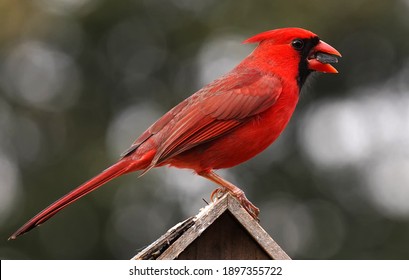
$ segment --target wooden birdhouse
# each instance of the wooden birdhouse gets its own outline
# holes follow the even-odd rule
[[[185,260],[207,260],[211,259],[230,260],[250,259],[254,260],[263,259],[286,260],[291,259],[260,225],[257,221],[253,219],[234,197],[229,194],[226,194],[221,198],[202,209],[197,215],[186,220],[176,225],[170,229],[161,237],[131,259],[138,260],[170,260],[174,259]]]

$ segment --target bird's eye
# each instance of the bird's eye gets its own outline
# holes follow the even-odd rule
[[[293,48],[297,50],[301,50],[304,46],[304,41],[300,39],[296,39],[292,41],[291,44]]]

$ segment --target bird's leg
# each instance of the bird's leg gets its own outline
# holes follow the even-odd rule
[[[241,189],[229,182],[224,179],[212,171],[202,171],[197,174],[212,181],[219,185],[224,189],[228,191],[233,196],[238,199],[241,204],[246,210],[254,219],[259,220],[258,218],[259,212],[260,212],[258,208],[251,203],[246,197],[244,193]],[[211,199],[213,200],[214,195],[215,195],[221,191],[223,191],[219,188],[212,192]]]

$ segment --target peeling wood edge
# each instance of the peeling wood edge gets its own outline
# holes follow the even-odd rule
[[[131,260],[154,260],[164,252],[174,241],[182,236],[186,231],[189,228],[194,224],[194,217],[191,217],[179,223],[170,229],[163,235],[158,239],[150,245],[134,256]]]
[[[158,260],[171,260],[176,258],[183,251],[213,223],[227,208],[227,203],[228,201],[225,194],[223,197],[207,207],[196,216],[195,224],[190,228],[177,240],[166,250],[158,257]]]

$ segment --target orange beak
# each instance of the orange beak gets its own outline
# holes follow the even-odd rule
[[[339,73],[330,63],[338,63],[338,58],[342,56],[337,50],[325,42],[320,40],[318,44],[312,49],[310,54],[308,58],[308,68],[311,70],[326,73]]]

